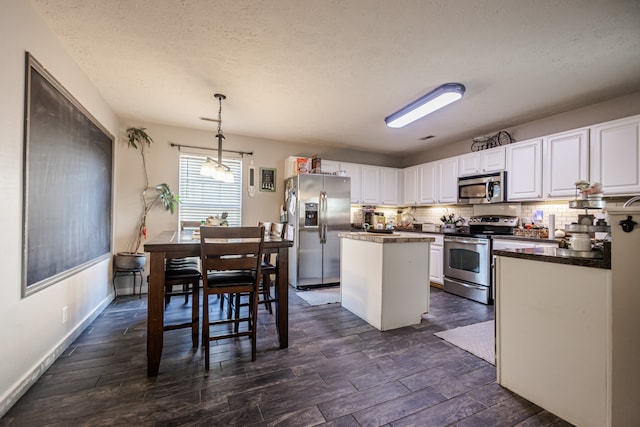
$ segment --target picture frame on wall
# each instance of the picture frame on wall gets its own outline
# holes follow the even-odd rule
[[[260,191],[271,192],[276,192],[276,168],[260,168]]]

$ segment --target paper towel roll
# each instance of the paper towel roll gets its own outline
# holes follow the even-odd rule
[[[555,214],[549,214],[548,217],[548,239],[552,241],[555,237]]]

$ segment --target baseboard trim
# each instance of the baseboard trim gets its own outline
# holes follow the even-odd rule
[[[441,284],[434,282],[430,282],[430,286],[436,288],[440,289],[444,289],[444,286]]]
[[[24,376],[22,380],[5,394],[0,401],[0,418],[4,416],[9,410],[35,383],[70,345],[104,310],[114,299],[114,295],[110,294],[90,313],[72,330],[46,355],[41,360],[33,369]]]

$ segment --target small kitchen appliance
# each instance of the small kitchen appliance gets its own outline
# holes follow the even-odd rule
[[[462,177],[458,178],[458,203],[463,204],[480,204],[501,203],[506,201],[506,171],[493,172],[495,173]]]

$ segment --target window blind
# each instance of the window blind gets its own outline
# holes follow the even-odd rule
[[[219,216],[224,212],[228,213],[227,219],[229,226],[240,226],[242,215],[242,159],[222,159],[223,163],[231,169],[234,177],[234,183],[224,183],[216,181],[209,177],[201,176],[200,171],[202,164],[206,161],[206,156],[180,153],[179,162],[179,194],[181,202],[179,206],[179,221],[202,221],[211,216]]]

